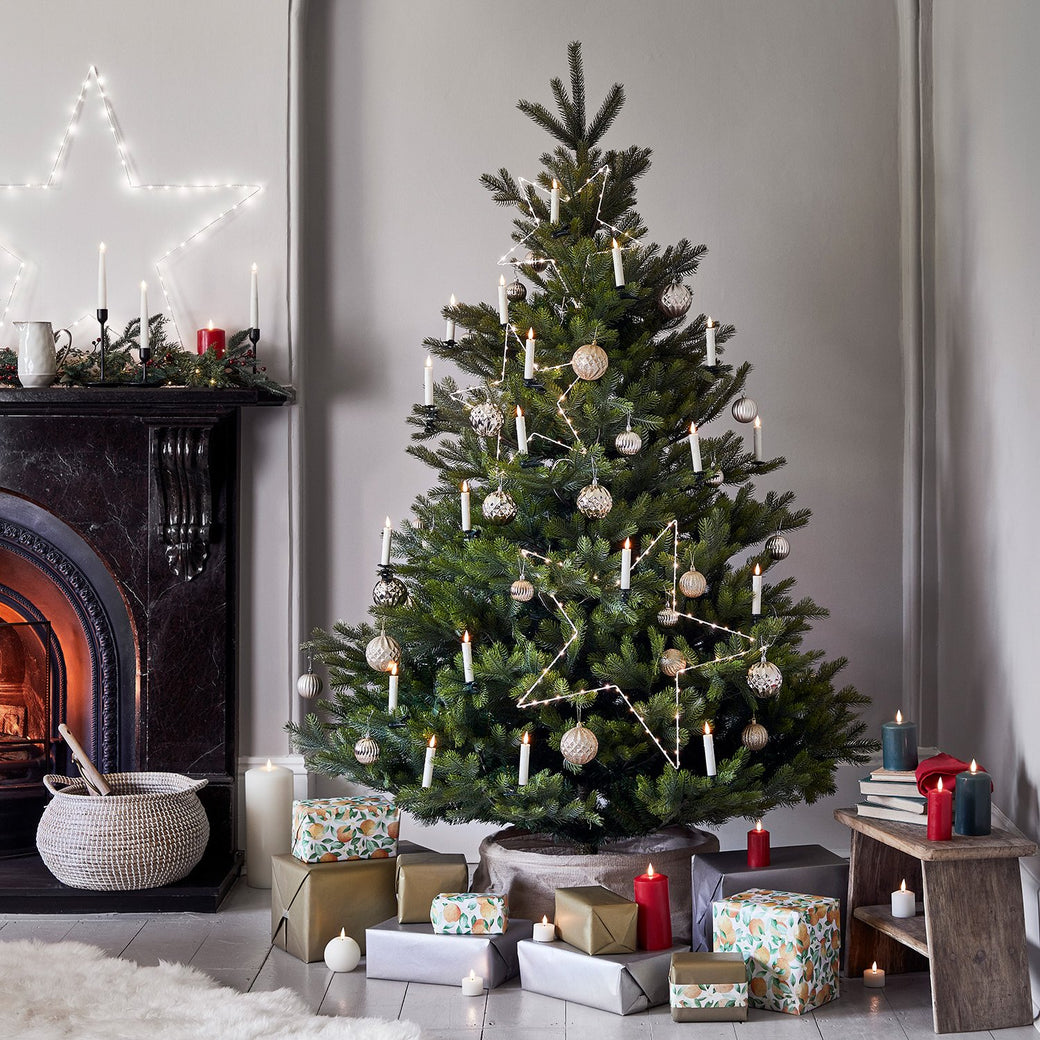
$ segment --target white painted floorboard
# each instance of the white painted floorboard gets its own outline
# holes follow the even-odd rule
[[[322,963],[308,965],[271,946],[269,892],[238,885],[219,914],[45,916],[11,915],[0,917],[0,941],[32,938],[46,942],[73,940],[99,946],[111,955],[124,957],[143,965],[156,965],[160,959],[190,964],[224,984],[240,990],[267,991],[287,986],[319,1014],[413,1020],[422,1027],[424,1040],[736,1040],[924,1040],[933,1037],[929,985],[925,974],[891,978],[883,991],[865,990],[858,981],[842,980],[842,997],[809,1015],[796,1017],[751,1010],[747,1023],[673,1024],[667,1006],[624,1017],[522,991],[517,979],[478,998],[464,998],[456,988],[380,980],[366,981],[362,965],[355,973],[332,975]],[[989,1033],[944,1034],[946,1040],[1040,1040],[1034,1028],[1023,1027]]]

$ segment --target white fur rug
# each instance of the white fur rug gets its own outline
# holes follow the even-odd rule
[[[420,1030],[413,1023],[366,1019],[335,1018],[312,1015],[293,992],[287,989],[245,994],[221,986],[194,968],[162,962],[158,967],[139,967],[132,962],[109,957],[99,949],[75,942],[49,943],[14,941],[0,944],[0,1033],[7,1040],[280,1040],[417,1040]]]

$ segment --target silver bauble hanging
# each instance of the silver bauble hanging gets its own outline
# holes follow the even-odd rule
[[[517,602],[524,603],[529,602],[533,597],[535,589],[532,583],[525,578],[520,578],[513,582],[510,588],[510,595],[513,600]]]
[[[657,617],[658,623],[665,627],[673,627],[678,623],[680,616],[678,612],[669,604],[664,607],[658,612]]]
[[[560,751],[565,760],[576,765],[583,765],[593,760],[598,752],[598,741],[594,733],[579,721],[577,725],[563,734],[560,744]]]
[[[374,763],[378,760],[380,752],[379,746],[376,740],[367,734],[357,741],[354,747],[354,755],[357,761],[363,765],[370,765]]]
[[[744,423],[749,423],[753,422],[758,413],[756,401],[743,395],[733,402],[731,410],[734,419],[739,422]]]
[[[778,532],[766,539],[764,546],[764,550],[775,560],[783,560],[788,556],[791,550],[790,544],[787,538]]]
[[[365,653],[367,662],[374,670],[382,672],[389,672],[393,664],[400,661],[401,653],[401,647],[395,639],[384,632],[381,632],[367,644]]]
[[[372,591],[373,601],[376,606],[385,607],[397,607],[402,605],[406,602],[408,595],[408,589],[402,580],[392,575],[386,578],[381,578],[375,585]]]
[[[765,727],[758,723],[754,717],[749,724],[743,730],[741,736],[741,740],[745,747],[753,751],[757,751],[763,749],[769,741],[769,734]]]
[[[691,566],[691,569],[683,573],[679,579],[679,588],[683,595],[689,598],[697,598],[704,594],[707,588],[706,577],[701,573]]]
[[[482,511],[484,518],[495,524],[502,525],[508,523],[515,518],[517,511],[516,502],[509,493],[500,488],[486,496],[482,504]]]
[[[582,488],[577,497],[577,507],[584,515],[592,519],[601,519],[609,513],[612,507],[612,497],[609,491],[594,479],[592,483]]]
[[[638,433],[630,429],[626,429],[617,435],[615,442],[615,446],[619,453],[626,456],[631,456],[637,454],[640,450],[642,446],[642,438]]]
[[[664,675],[670,678],[676,677],[687,665],[687,661],[682,653],[676,649],[668,649],[663,652],[659,660],[659,665],[660,669]]]
[[[470,421],[473,428],[480,436],[489,437],[496,435],[502,428],[504,421],[504,415],[497,405],[488,400],[475,406],[470,413]]]
[[[528,251],[523,261],[524,265],[528,267],[535,272],[543,272],[549,265],[551,261],[539,255],[533,251]]]
[[[600,379],[607,370],[609,365],[609,359],[606,351],[595,342],[579,346],[573,353],[570,364],[576,376],[584,381],[594,381]]]
[[[715,468],[708,472],[705,478],[705,482],[712,487],[718,487],[722,485],[724,481],[724,475],[721,469]]]
[[[507,299],[511,302],[523,302],[527,296],[527,289],[524,283],[517,278],[507,286],[506,291]]]
[[[660,291],[657,300],[659,310],[668,318],[679,318],[687,313],[691,305],[693,297],[692,291],[681,282],[677,281],[664,286]]]
[[[299,696],[305,699],[312,699],[320,694],[323,688],[323,681],[320,676],[309,671],[299,676],[296,685],[297,691]]]
[[[766,659],[766,652],[763,650],[759,661],[753,664],[748,671],[747,682],[756,697],[764,698],[774,696],[778,693],[782,686],[783,678],[781,671],[776,665]]]

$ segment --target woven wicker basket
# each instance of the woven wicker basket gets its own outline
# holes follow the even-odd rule
[[[158,887],[184,878],[201,859],[209,837],[209,821],[196,792],[209,782],[171,773],[124,773],[105,776],[113,792],[108,797],[91,797],[83,780],[49,774],[42,781],[54,797],[45,810],[37,829],[37,845],[44,863],[59,881],[74,888],[117,891]]]

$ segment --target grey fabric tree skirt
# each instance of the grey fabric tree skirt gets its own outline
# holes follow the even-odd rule
[[[688,942],[691,937],[692,910],[691,887],[691,857],[719,850],[717,837],[695,828],[677,826],[664,829],[653,834],[604,845],[596,855],[580,854],[574,846],[555,844],[548,836],[509,828],[484,839],[480,847],[480,861],[473,880],[474,890],[507,893],[511,915],[540,922],[544,914],[552,921],[555,909],[555,892],[557,888],[597,884],[630,900],[633,896],[633,878],[646,872],[649,861],[656,872],[668,875],[673,937],[676,942]]]

